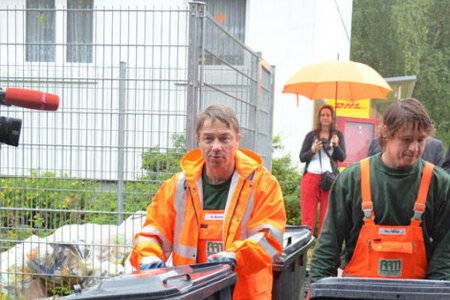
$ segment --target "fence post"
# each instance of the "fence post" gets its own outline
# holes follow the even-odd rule
[[[273,142],[272,144],[273,136],[273,123],[274,109],[275,89],[275,71],[276,67],[273,65],[271,65],[270,72],[270,81],[271,97],[272,101],[270,103],[270,107],[269,109],[271,118],[270,119],[269,127],[270,143],[270,151],[268,155],[268,158],[270,162],[269,171],[271,171],[272,167],[272,158]]]
[[[203,40],[203,26],[205,3],[201,2],[190,2],[189,5],[190,9],[189,16],[189,35],[188,58],[188,86],[186,110],[186,147],[188,151],[196,148],[195,135],[195,122],[199,107],[200,91],[201,87],[200,78],[200,65],[199,61],[202,56]]]
[[[126,62],[120,62],[119,97],[119,106],[118,143],[118,165],[117,178],[118,182],[117,201],[118,201],[117,206],[118,211],[117,220],[117,224],[120,225],[123,219],[123,202],[124,170],[124,144],[125,122],[125,101],[126,79]]]
[[[260,123],[261,97],[261,92],[260,90],[262,82],[261,66],[262,54],[261,52],[256,52],[256,58],[254,78],[256,79],[253,85],[252,83],[251,97],[250,101],[255,103],[254,122],[254,129],[255,127],[253,146],[256,152],[258,149],[258,140],[260,128],[259,129]]]

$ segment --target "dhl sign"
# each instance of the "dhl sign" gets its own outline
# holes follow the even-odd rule
[[[370,118],[370,99],[366,99],[355,101],[350,101],[342,100],[338,99],[336,103],[336,108],[334,99],[327,99],[327,103],[335,108],[336,114],[338,116],[352,117],[361,118]]]

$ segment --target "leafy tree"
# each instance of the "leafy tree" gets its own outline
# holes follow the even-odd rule
[[[286,155],[279,158],[274,158],[272,161],[272,173],[277,179],[281,187],[283,193],[288,223],[297,225],[301,224],[300,207],[300,184],[302,176],[299,173],[292,165],[292,161],[290,155]],[[278,135],[273,138],[273,151],[282,150],[281,139],[279,135]]]
[[[365,0],[354,0],[353,5],[351,55],[352,60],[365,63],[373,67],[385,77],[416,75],[417,81],[413,95],[423,103],[430,115],[436,127],[436,137],[442,140],[445,146],[450,143],[450,69],[450,22],[449,18],[450,8],[447,1],[435,0],[404,0],[400,1],[390,0],[379,1]]]

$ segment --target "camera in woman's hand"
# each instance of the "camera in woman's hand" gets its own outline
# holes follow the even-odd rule
[[[328,139],[322,138],[320,139],[321,143],[322,141],[323,149],[328,151],[331,147],[330,146],[330,141]]]

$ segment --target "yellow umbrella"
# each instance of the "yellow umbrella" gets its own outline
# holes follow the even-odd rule
[[[298,95],[304,96],[312,100],[325,99],[339,99],[353,101],[368,98],[374,98],[385,99],[392,89],[379,73],[367,65],[361,63],[350,61],[329,61],[305,66],[292,76],[285,84],[282,93],[292,93],[297,94],[297,106],[298,104]]]

